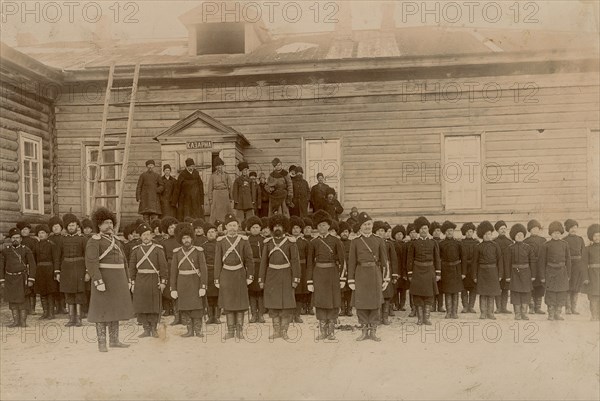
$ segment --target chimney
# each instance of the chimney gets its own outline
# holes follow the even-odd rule
[[[352,39],[352,21],[351,2],[341,1],[337,3],[339,8],[337,20],[334,30],[336,39]]]
[[[395,20],[395,2],[386,2],[381,4],[382,12],[382,17],[380,30],[385,32],[394,31],[396,27]]]

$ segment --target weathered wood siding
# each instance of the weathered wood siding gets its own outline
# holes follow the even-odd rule
[[[20,87],[14,86],[6,80],[3,71],[1,80],[0,101],[1,105],[0,112],[0,172],[1,176],[0,185],[0,230],[5,234],[19,219],[25,219],[31,222],[47,222],[48,216],[51,212],[51,140],[54,122],[54,111],[52,103],[38,94],[31,93]],[[23,213],[21,180],[20,145],[20,131],[42,139],[44,215]]]
[[[599,217],[597,207],[590,206],[590,194],[599,192],[588,172],[593,162],[597,164],[598,154],[588,155],[588,142],[599,125],[599,74],[574,72],[543,75],[520,75],[482,78],[440,79],[421,81],[428,89],[425,95],[407,89],[407,81],[348,82],[321,87],[319,96],[315,96],[315,85],[308,85],[302,91],[288,87],[287,99],[280,95],[287,89],[276,85],[268,86],[267,96],[256,96],[256,82],[235,83],[227,90],[207,87],[206,82],[198,81],[141,84],[135,115],[132,164],[141,167],[147,158],[160,159],[160,145],[151,139],[198,109],[243,133],[251,143],[244,155],[253,170],[270,171],[270,160],[279,156],[285,165],[301,163],[303,139],[342,139],[342,202],[348,212],[353,205],[391,222],[405,223],[422,213],[438,220],[450,219],[459,222],[503,218],[509,222],[524,221],[532,216],[545,221],[570,217],[582,220],[582,226]],[[501,166],[502,176],[497,182],[488,178],[483,183],[482,209],[459,211],[442,210],[442,184],[435,170],[441,161],[442,134],[482,134],[482,163],[496,163]],[[63,168],[71,168],[72,178],[59,181],[59,201],[61,213],[70,210],[81,213],[81,142],[97,140],[101,122],[101,97],[75,93],[59,99],[57,115],[58,156]],[[131,220],[136,217],[137,205],[133,196],[137,174],[133,168],[127,181],[124,219]],[[425,175],[408,176],[402,172],[408,163],[425,163]],[[512,88],[515,83],[524,84],[532,81],[538,89],[521,91],[517,99]],[[498,99],[480,89],[491,82],[503,89]],[[474,82],[478,83],[470,93],[452,90]],[[515,162],[520,165],[519,180],[513,180]],[[532,177],[526,167],[531,162],[536,170]],[[445,88],[443,93],[434,93],[436,85]],[[526,178],[537,179],[536,183],[526,182]]]

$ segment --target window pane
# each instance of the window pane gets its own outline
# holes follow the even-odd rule
[[[24,199],[25,201],[25,209],[27,210],[31,210],[31,197],[29,195],[25,195]]]
[[[38,210],[39,206],[39,195],[33,195],[32,198],[32,209],[37,210]]]
[[[24,144],[24,156],[28,158],[34,157],[34,153],[33,144],[31,141],[25,141]]]

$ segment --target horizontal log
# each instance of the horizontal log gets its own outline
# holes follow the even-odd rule
[[[0,84],[0,94],[4,97],[23,105],[30,109],[49,115],[53,112],[53,105],[46,99],[41,97],[34,92],[29,92],[25,86],[15,86],[2,81]],[[42,87],[37,89],[45,90],[46,89],[50,90],[51,88]]]
[[[48,125],[50,119],[48,114],[31,109],[17,102],[2,96],[0,100],[5,108],[13,112],[26,117],[40,122]]]
[[[43,122],[26,116],[7,109],[0,109],[0,116],[9,119],[18,123],[44,131],[48,131],[48,123]],[[46,138],[49,138],[49,135],[47,134]]]
[[[0,191],[0,201],[3,202],[18,202],[19,198],[19,197],[18,193],[14,192],[12,192]]]
[[[15,155],[18,148],[18,143],[14,141],[1,138],[0,139],[0,148],[4,151],[1,153],[5,154],[3,153],[15,152]]]
[[[41,130],[37,128],[9,119],[5,118],[0,115],[0,127],[2,127],[10,130],[26,132],[30,134],[35,135],[44,139],[44,141],[49,141],[50,135],[48,130]]]
[[[10,182],[6,180],[2,179],[1,181],[0,179],[0,191],[15,192],[19,191],[19,182]]]

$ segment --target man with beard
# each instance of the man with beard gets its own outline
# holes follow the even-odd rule
[[[293,191],[293,185],[290,176],[287,171],[283,170],[283,165],[279,158],[273,158],[272,163],[274,170],[270,174],[267,180],[266,190],[269,194],[269,217],[276,213],[281,214],[289,218],[290,216],[288,206],[292,206]]]
[[[198,337],[203,337],[202,330],[202,325],[204,306],[204,296],[206,295],[207,281],[207,268],[203,248],[198,246],[193,246],[194,233],[193,228],[187,223],[179,223],[175,229],[177,241],[183,246],[174,250],[173,257],[171,264],[170,281],[171,297],[177,300],[179,306],[179,310],[187,327],[187,332],[181,335],[184,337],[191,337],[195,335]]]
[[[163,189],[160,196],[161,217],[168,217],[166,216],[177,217],[177,208],[171,204],[172,197],[174,192],[176,188],[177,181],[171,174],[171,167],[168,163],[163,166],[163,176],[160,177],[159,182],[159,186]]]
[[[10,229],[8,237],[11,239],[11,245],[3,247],[0,252],[0,286],[7,287],[4,296],[9,305],[14,322],[7,327],[27,327],[26,323],[29,305],[29,295],[35,282],[36,274],[36,263],[31,249],[21,244],[21,236],[20,231],[17,227]]]
[[[275,215],[270,218],[270,227],[273,233],[273,237],[264,240],[264,246],[262,254],[258,281],[261,289],[264,289],[265,306],[268,310],[273,322],[273,335],[269,339],[283,338],[285,340],[289,339],[287,332],[296,306],[295,297],[295,289],[300,281],[299,255],[297,250],[295,237],[288,237],[283,235],[289,228],[289,221],[287,217],[280,215]]]
[[[93,235],[86,244],[85,261],[87,270],[91,277],[93,285],[91,295],[88,317],[88,321],[96,324],[99,352],[107,352],[106,339],[107,325],[109,332],[109,345],[113,348],[126,348],[130,346],[119,341],[119,321],[131,319],[134,315],[127,269],[127,264],[121,243],[113,234],[113,227],[116,223],[116,216],[106,208],[99,208],[94,213],[92,218],[99,230],[98,234]]]
[[[159,194],[164,191],[160,184],[160,175],[153,170],[155,166],[154,160],[149,160],[145,163],[148,170],[141,174],[138,180],[136,191],[136,202],[139,202],[138,213],[142,215],[145,222],[149,224],[152,219],[158,217],[161,213]]]
[[[254,215],[254,209],[256,202],[256,192],[252,181],[249,176],[249,166],[247,162],[240,162],[237,167],[242,174],[236,178],[233,184],[232,193],[232,198],[234,202],[234,207],[238,220],[244,220]]]
[[[194,168],[195,164],[193,158],[188,158],[185,162],[186,168],[180,172],[177,180],[177,184],[171,199],[171,205],[177,208],[177,217],[179,221],[183,221],[186,217],[199,218],[204,218],[204,189],[202,180],[198,171]]]

